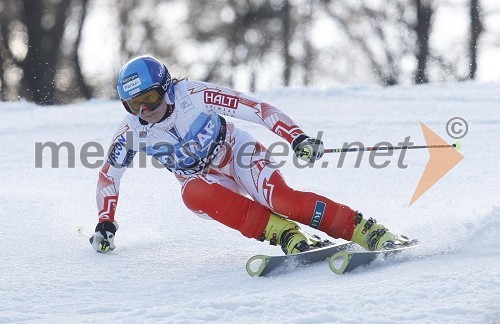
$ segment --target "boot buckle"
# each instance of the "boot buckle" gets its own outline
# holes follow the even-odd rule
[[[366,234],[367,231],[372,227],[375,222],[376,224],[376,220],[372,218],[369,218],[366,222],[364,226],[364,228],[362,232],[362,234]]]
[[[275,233],[273,233],[272,238],[270,240],[270,245],[272,245],[276,246],[277,244],[277,234]]]

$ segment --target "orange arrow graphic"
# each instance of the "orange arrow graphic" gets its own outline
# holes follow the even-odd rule
[[[417,200],[463,159],[463,155],[456,151],[456,149],[449,147],[450,148],[436,149],[429,149],[430,158],[422,175],[415,191],[409,205],[410,206]],[[420,122],[421,128],[428,146],[433,145],[448,145],[445,141],[424,124]]]

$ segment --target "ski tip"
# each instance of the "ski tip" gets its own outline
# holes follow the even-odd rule
[[[257,276],[261,276],[267,264],[270,257],[269,256],[261,255],[255,255],[247,261],[246,268],[248,274],[253,277]]]
[[[342,251],[335,253],[330,259],[329,264],[331,271],[338,275],[340,275],[344,273],[352,257],[353,253],[352,251]]]

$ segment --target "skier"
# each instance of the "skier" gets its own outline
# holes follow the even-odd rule
[[[142,150],[155,158],[177,177],[181,185],[181,195],[185,205],[196,214],[209,217],[240,232],[247,237],[269,242],[274,245],[280,245],[285,254],[294,254],[330,244],[316,236],[309,235],[301,230],[297,222],[317,229],[334,238],[340,238],[354,242],[369,250],[377,250],[410,244],[407,237],[395,235],[371,218],[367,219],[359,212],[316,193],[298,191],[289,187],[264,146],[257,141],[247,132],[226,121],[223,115],[258,123],[285,139],[299,158],[311,163],[321,158],[324,152],[323,141],[308,136],[284,113],[272,105],[226,87],[187,79],[173,80],[164,64],[151,56],[142,56],[130,60],[119,71],[117,89],[121,100],[128,113],[114,137],[107,161],[100,171],[97,187],[97,201],[99,221],[90,241],[94,249],[99,252],[107,252],[116,249],[114,240],[118,225],[114,218],[119,193],[120,179],[140,147],[140,140],[145,141]]]

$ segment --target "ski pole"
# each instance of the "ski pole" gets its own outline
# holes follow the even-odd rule
[[[76,228],[76,232],[81,235],[85,236],[86,238],[90,239],[91,236],[89,235],[85,232],[84,233],[84,228],[83,226],[79,226]]]
[[[455,143],[446,145],[432,145],[410,146],[384,146],[362,147],[336,148],[337,149],[325,149],[323,153],[338,153],[349,152],[372,151],[379,151],[377,150],[384,151],[398,150],[411,149],[422,149],[426,148],[429,149],[448,148],[453,147],[451,148],[461,149],[462,145],[460,141],[456,141]]]

